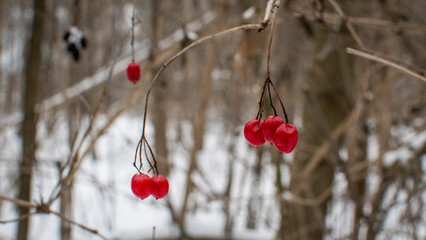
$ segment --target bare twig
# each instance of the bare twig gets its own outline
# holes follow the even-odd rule
[[[346,15],[345,21],[346,21],[355,25],[370,27],[385,28],[391,30],[403,29],[406,31],[426,31],[426,25],[422,24],[402,22],[395,22],[387,20],[381,19],[377,19],[364,17],[360,17],[350,16]],[[292,6],[293,14],[296,17],[303,16],[310,20],[317,20],[318,16],[317,12],[312,13],[312,10],[301,7],[294,6],[293,8]],[[337,14],[326,12],[322,12],[321,20],[329,22],[338,23],[343,23],[343,19]]]
[[[141,137],[140,141],[146,141],[145,136],[146,123],[147,117],[149,98],[152,89],[156,81],[160,75],[167,67],[169,65],[177,58],[190,49],[205,42],[222,36],[242,30],[258,29],[262,29],[262,24],[247,24],[239,26],[233,28],[222,31],[199,39],[187,46],[174,55],[163,64],[154,77],[151,82],[146,95],[144,110],[143,123]],[[138,148],[142,148],[142,144],[140,144]]]
[[[363,42],[355,30],[351,22],[347,21],[347,19],[346,15],[343,11],[339,4],[334,0],[328,0],[334,8],[338,14],[341,18],[343,22],[344,22],[353,38],[361,49],[364,49],[365,47],[364,43]]]
[[[270,11],[272,12],[271,19],[271,25],[270,34],[268,42],[267,62],[267,78],[270,78],[270,59],[272,46],[272,42],[275,26],[276,14],[276,10],[279,6],[280,5],[280,1],[278,0],[274,5],[274,6]]]
[[[264,17],[263,22],[266,23],[270,21],[270,16],[272,12],[273,5],[275,0],[269,0],[267,3],[265,11],[265,13]]]
[[[275,92],[278,99],[281,105],[285,119],[286,123],[289,123],[289,121],[287,113],[284,106],[283,102],[280,97],[277,90],[271,80],[269,83],[269,85],[271,85],[274,91]]]
[[[16,221],[23,220],[20,218],[27,217],[28,217],[33,214],[53,214],[59,217],[63,220],[68,222],[79,227],[96,235],[102,238],[103,239],[108,239],[107,237],[100,233],[95,229],[86,226],[73,220],[69,219],[62,214],[53,210],[51,210],[49,205],[45,203],[41,202],[40,204],[35,204],[25,200],[17,199],[2,195],[0,195],[0,200],[8,201],[18,206],[26,208],[35,208],[36,210],[37,211],[26,215],[29,215],[27,216],[22,216],[19,218],[14,220]]]
[[[0,195],[0,200],[8,201],[13,203],[18,206],[28,208],[34,208],[38,206],[28,201],[12,198],[4,195]]]
[[[18,218],[6,220],[0,220],[0,224],[5,224],[9,223],[16,222],[29,218],[32,215],[36,213],[34,212],[30,212],[32,213],[25,214],[21,216]]]
[[[62,214],[59,212],[55,212],[57,211],[50,210],[49,213],[53,214],[59,217],[63,220],[79,227],[100,237],[101,238],[106,240],[109,239],[109,238],[102,234],[97,230],[86,226],[73,220],[66,217]]]
[[[96,117],[100,109],[100,107],[106,95],[106,91],[103,91],[101,96],[95,109],[91,117],[89,125],[85,132],[81,141],[77,148],[71,150],[70,157],[66,165],[71,165],[67,176],[64,177],[59,180],[55,190],[52,193],[49,203],[51,203],[58,198],[61,194],[63,187],[67,187],[71,182],[81,163],[83,159],[79,157],[79,153],[85,143],[87,138],[92,130]]]
[[[355,55],[361,57],[381,63],[394,68],[406,74],[423,81],[426,82],[426,77],[422,74],[416,72],[406,67],[387,59],[378,56],[374,54],[359,50],[351,48],[346,48],[346,52],[349,54]]]
[[[135,62],[135,58],[134,41],[135,37],[134,35],[135,19],[135,11],[136,13],[135,1],[133,1],[133,10],[131,20],[131,50],[132,58],[132,62]]]

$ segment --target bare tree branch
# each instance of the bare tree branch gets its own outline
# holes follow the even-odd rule
[[[332,5],[338,14],[349,30],[353,38],[361,49],[364,49],[365,47],[364,43],[363,42],[357,33],[352,25],[353,24],[345,19],[347,19],[346,15],[338,3],[334,0],[328,0]]]
[[[351,48],[346,48],[346,52],[349,54],[355,55],[361,57],[381,63],[394,68],[406,74],[423,81],[426,82],[426,78],[423,74],[419,73],[416,72],[406,67],[392,61],[376,55],[372,53],[367,53],[367,52]]]
[[[4,195],[0,195],[0,200],[7,201],[8,201],[18,206],[26,208],[35,208],[37,212],[33,212],[16,219],[12,220],[0,221],[0,223],[8,223],[14,221],[19,221],[30,216],[34,214],[53,214],[59,217],[63,220],[68,222],[79,227],[96,235],[103,239],[108,239],[107,237],[100,233],[95,229],[86,226],[73,220],[67,218],[62,214],[56,211],[50,209],[50,206],[44,203],[36,204],[26,201],[19,199],[12,198]]]

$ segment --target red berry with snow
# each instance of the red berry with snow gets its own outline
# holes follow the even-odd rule
[[[148,175],[142,174],[136,174],[132,177],[131,186],[132,192],[138,197],[142,199],[146,198],[153,192],[153,188],[154,186],[153,181]]]
[[[275,146],[280,152],[285,153],[289,153],[293,151],[297,143],[298,139],[298,132],[296,128],[293,125],[284,123],[279,126],[275,131],[274,135],[273,136],[273,142]]]
[[[154,196],[157,200],[166,196],[169,190],[169,185],[168,181],[165,176],[159,175],[155,175],[157,176],[152,177],[152,179],[154,187],[152,192],[152,196]]]
[[[135,83],[139,81],[140,75],[140,68],[139,64],[135,62],[132,62],[128,65],[127,70],[127,76],[130,82]]]
[[[273,144],[273,135],[275,132],[275,131],[280,125],[286,123],[280,117],[272,115],[272,116],[267,117],[263,122],[262,125],[262,130],[265,140],[271,144]]]
[[[244,135],[246,139],[251,145],[256,146],[260,146],[265,143],[265,139],[263,133],[261,129],[263,122],[262,120],[253,119],[253,120],[248,121],[244,129]]]

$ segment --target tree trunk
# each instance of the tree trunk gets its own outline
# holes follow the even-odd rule
[[[219,42],[216,40],[207,46],[206,50],[203,73],[202,74],[202,80],[199,91],[199,98],[198,113],[194,116],[193,123],[193,145],[190,154],[189,166],[186,175],[186,185],[184,197],[181,210],[180,211],[180,221],[183,227],[185,227],[186,214],[188,209],[189,197],[195,186],[191,179],[193,172],[198,169],[198,153],[203,147],[203,143],[206,124],[208,106],[210,98],[212,85],[212,78],[211,73],[213,70],[217,60],[217,53]],[[226,6],[225,1],[221,1],[218,7],[218,16],[225,16]],[[220,29],[223,25],[223,17],[218,17],[217,28]]]
[[[312,72],[308,75],[303,120],[304,131],[300,133],[299,143],[295,153],[295,160],[291,168],[291,177],[290,189],[292,193],[303,198],[316,199],[330,188],[334,177],[334,171],[336,159],[336,152],[332,152],[339,148],[334,148],[322,158],[320,162],[308,179],[302,179],[297,175],[302,171],[313,154],[323,142],[330,141],[326,138],[331,134],[326,129],[330,130],[335,129],[348,113],[350,109],[350,101],[348,100],[347,87],[342,79],[343,74],[340,66],[342,63],[339,52],[345,51],[341,47],[330,51],[323,59],[315,61]],[[328,203],[331,198],[331,193],[324,201],[315,206],[286,205],[286,219],[284,225],[286,236],[281,236],[281,238],[311,239],[322,239],[326,233],[325,224],[325,217],[327,214],[327,207]],[[316,53],[319,53],[329,39],[329,35],[321,29],[316,28],[313,35]]]
[[[24,119],[21,126],[22,146],[23,150],[19,176],[20,182],[19,199],[30,201],[31,193],[31,187],[33,167],[36,160],[35,158],[36,146],[36,134],[37,116],[34,110],[35,105],[37,102],[37,96],[38,90],[40,69],[42,57],[41,47],[44,28],[44,18],[45,0],[33,0],[34,17],[29,40],[27,44],[28,48],[27,56],[24,69],[24,77],[25,81],[23,85],[24,94],[23,99]],[[29,219],[27,218],[19,222],[18,235],[18,240],[28,239]],[[29,213],[29,209],[20,207],[19,210],[19,215],[23,216]]]
[[[187,212],[189,196],[193,190],[194,185],[191,179],[192,173],[198,168],[197,157],[198,152],[202,148],[204,136],[206,119],[207,112],[210,95],[211,84],[212,84],[211,72],[213,69],[216,59],[217,42],[213,42],[211,45],[207,46],[206,60],[205,69],[203,73],[203,79],[200,88],[200,101],[198,114],[195,115],[193,122],[193,144],[190,155],[189,166],[186,175],[186,188],[183,202],[180,214],[180,219],[183,226],[185,226],[186,210]]]
[[[155,150],[156,158],[158,165],[159,173],[165,176],[169,174],[170,169],[168,161],[167,134],[166,136],[167,118],[167,94],[168,90],[167,85],[165,78],[160,78],[158,88],[153,92],[152,111],[151,109],[155,133]],[[162,28],[163,24],[161,11],[162,5],[162,1],[154,0],[156,1],[151,1],[152,7],[152,39],[151,58],[152,60],[158,50],[156,44],[162,36]]]
[[[80,114],[80,105],[77,101],[76,103],[72,103],[66,106],[66,110],[68,127],[68,139],[70,150],[70,154],[72,151],[71,146],[74,139],[75,135],[78,131],[78,125]],[[63,183],[60,199],[60,212],[65,216],[72,219],[73,203],[73,180],[67,186]],[[66,78],[65,90],[71,86],[76,82],[78,77],[76,73],[81,70],[73,60],[69,59],[68,69],[68,78]],[[80,0],[74,0],[70,10],[72,14],[71,18],[72,25],[75,26],[80,27],[81,22],[80,17]],[[61,219],[60,232],[61,230],[61,240],[71,240],[73,235],[72,234],[72,227],[70,223]],[[75,162],[75,159],[71,160]]]

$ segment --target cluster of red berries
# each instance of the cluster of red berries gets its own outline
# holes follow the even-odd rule
[[[292,152],[295,147],[297,143],[298,137],[298,131],[292,124],[286,123],[280,117],[272,115],[268,117],[263,121],[259,119],[254,119],[247,122],[244,129],[244,135],[246,139],[251,145],[256,146],[261,146],[267,141],[275,146],[280,152],[284,153],[288,153]]]
[[[130,62],[127,68],[127,76],[129,81],[133,83],[135,83],[139,81],[140,75],[140,68],[139,64],[135,62]]]
[[[138,198],[145,199],[151,195],[157,199],[162,198],[166,196],[169,190],[169,185],[168,181],[165,176],[159,175],[153,176],[152,178],[145,174],[136,174],[132,177],[131,186],[132,191]]]

